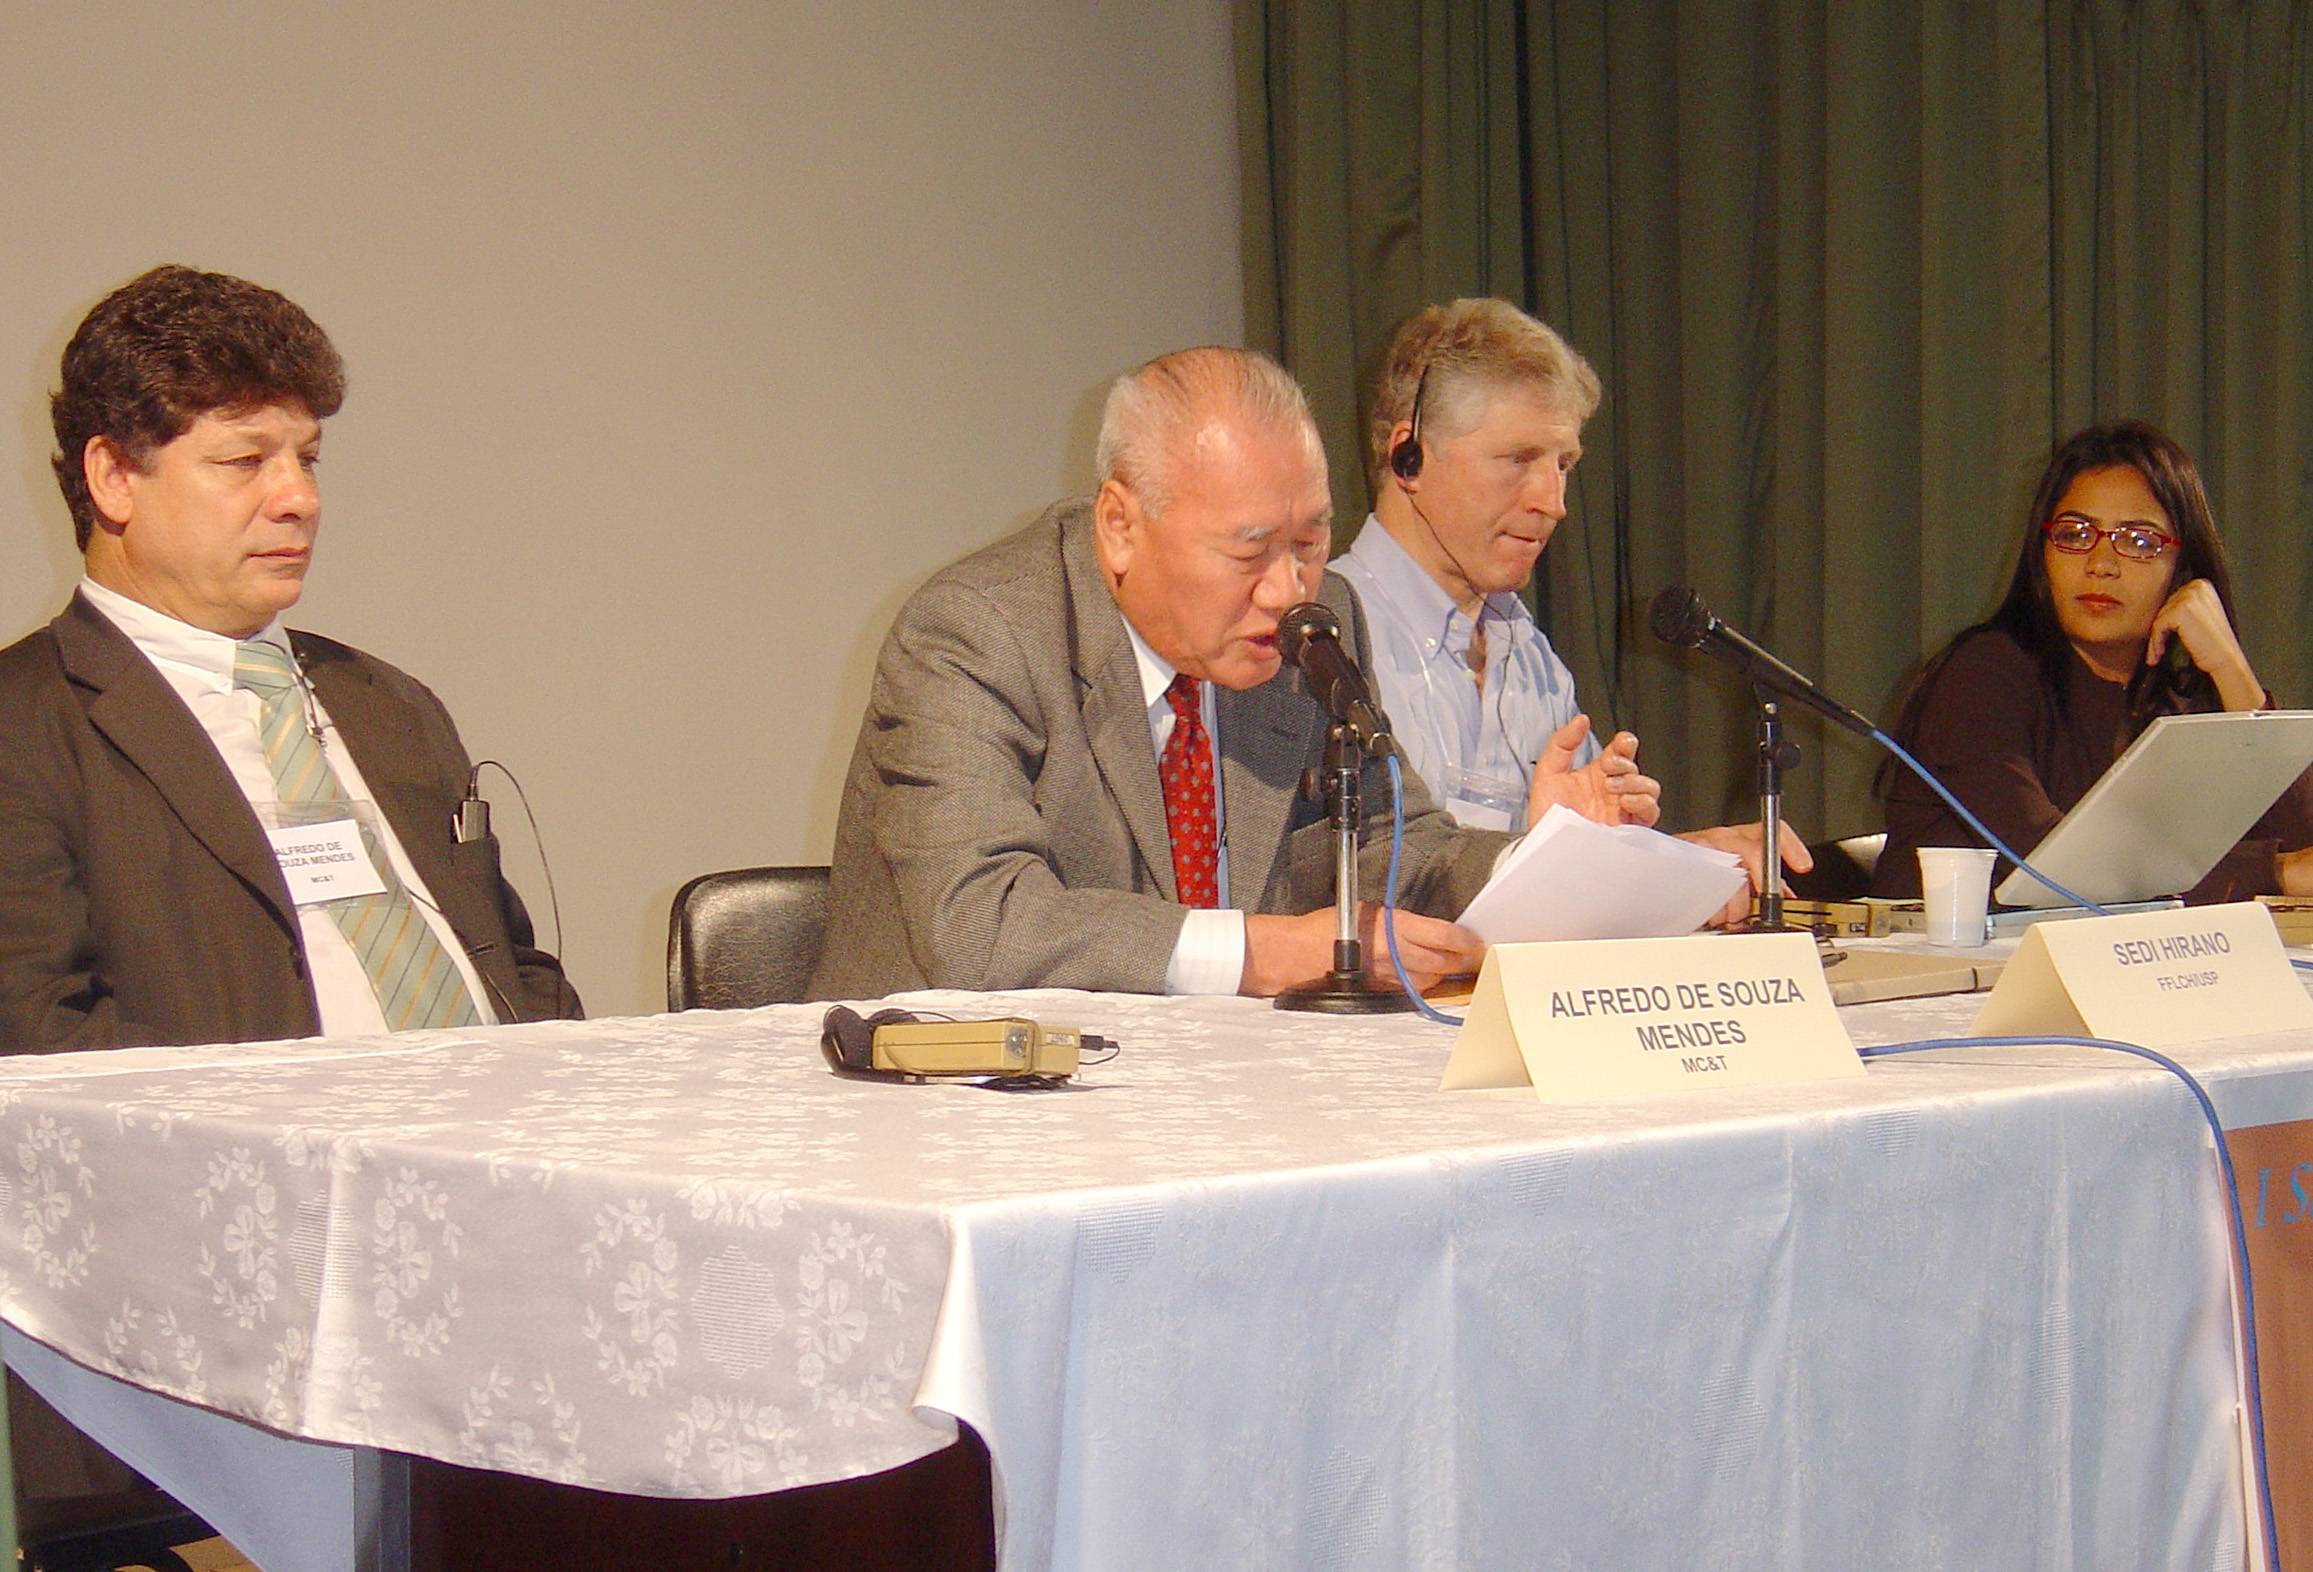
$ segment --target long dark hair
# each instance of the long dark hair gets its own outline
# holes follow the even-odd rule
[[[2174,440],[2147,422],[2131,419],[2085,428],[2057,446],[2043,472],[2027,513],[2016,563],[2004,598],[1990,618],[1958,633],[1915,677],[1899,711],[1894,736],[1908,743],[1915,735],[1919,714],[1939,672],[1955,650],[1978,633],[2004,631],[2035,658],[2044,691],[2060,714],[2065,710],[2074,651],[2057,618],[2046,570],[2040,525],[2051,516],[2074,481],[2085,472],[2121,466],[2136,471],[2163,509],[2180,544],[2171,584],[2204,578],[2212,584],[2230,622],[2235,617],[2230,572],[2196,465]],[[2168,657],[2156,666],[2139,665],[2129,684],[2129,737],[2158,715],[2220,708],[2212,679],[2182,655],[2181,644],[2172,638]]]

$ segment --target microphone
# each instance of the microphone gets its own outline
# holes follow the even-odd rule
[[[490,804],[479,796],[479,785],[482,766],[477,765],[470,769],[464,797],[455,811],[453,818],[454,836],[457,843],[464,844],[488,839],[490,831]]]
[[[1307,602],[1288,609],[1280,619],[1276,636],[1281,655],[1304,674],[1314,698],[1334,721],[1346,727],[1364,751],[1376,757],[1390,752],[1389,722],[1371,696],[1364,678],[1341,644],[1341,626],[1334,612],[1320,603]]]
[[[1806,703],[1834,721],[1869,738],[1879,740],[1879,730],[1870,720],[1824,693],[1813,682],[1713,615],[1693,588],[1673,587],[1662,590],[1651,603],[1648,626],[1657,638],[1676,646],[1695,648],[1737,669],[1744,677]]]

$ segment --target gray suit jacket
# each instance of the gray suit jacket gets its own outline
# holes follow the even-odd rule
[[[269,844],[214,746],[168,683],[112,623],[78,596],[54,622],[0,653],[0,1051],[243,1041],[310,1035],[320,1030],[292,903]],[[429,690],[394,668],[333,641],[293,633],[297,655],[403,848],[476,965],[500,1020],[576,1016],[579,1004],[553,957],[536,950],[522,905],[500,875],[495,840],[455,841],[451,822],[467,781],[468,760],[447,714]]]
[[[923,986],[994,988],[1045,986],[1159,993],[1187,909],[1175,903],[1170,846],[1144,703],[1127,628],[1098,569],[1087,499],[1058,504],[1030,527],[939,572],[908,601],[885,641],[849,772],[838,824],[826,945],[810,989],[814,998],[865,998]],[[1302,773],[1322,760],[1328,721],[1290,669],[1252,691],[1216,691],[1219,767],[1233,903],[1253,913],[1305,913],[1333,902],[1332,846],[1322,807],[1299,796]],[[1507,836],[1458,828],[1408,772],[1401,907],[1452,917],[1483,884]],[[1360,889],[1378,900],[1386,871],[1389,801],[1386,767],[1368,763],[1363,784],[1367,823]],[[1363,614],[1349,586],[1329,573],[1321,591],[1362,663],[1368,651]]]

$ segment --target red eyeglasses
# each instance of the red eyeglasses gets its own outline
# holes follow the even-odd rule
[[[2082,555],[2092,552],[2099,540],[2109,538],[2116,553],[2123,558],[2139,561],[2156,561],[2179,544],[2176,538],[2148,523],[2128,523],[2106,528],[2078,515],[2067,514],[2045,521],[2040,528],[2050,547],[2067,554]]]

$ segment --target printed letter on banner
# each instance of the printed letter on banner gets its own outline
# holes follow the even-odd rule
[[[2286,960],[2270,914],[2255,901],[2032,925],[1970,1028],[1973,1037],[2090,1035],[2152,1047],[2313,1026],[2313,1005]]]
[[[1494,945],[1490,948],[1440,1089],[1532,1086],[1540,1100],[1557,1102],[1723,1086],[1744,1086],[1861,1075],[1861,1063],[1834,1009],[1811,935],[1792,933]]]
[[[2313,1120],[2226,1130],[2226,1143],[2239,1179],[2254,1301],[2265,1441],[2282,1567],[2313,1565],[2313,1450],[2301,1442],[2313,1429]]]

